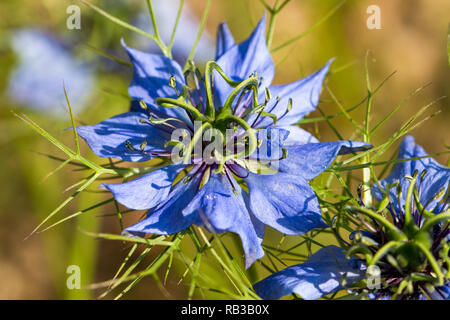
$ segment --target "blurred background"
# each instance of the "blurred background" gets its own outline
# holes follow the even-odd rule
[[[63,81],[74,109],[77,122],[91,124],[127,110],[129,106],[127,90],[131,75],[130,69],[105,57],[99,51],[128,60],[120,45],[120,39],[141,50],[156,51],[156,47],[148,40],[110,22],[79,1],[57,0],[0,1],[0,272],[0,299],[67,299],[96,298],[101,291],[66,289],[67,267],[72,264],[79,265],[82,271],[82,285],[104,281],[112,278],[130,248],[125,243],[94,239],[79,231],[121,233],[117,219],[107,215],[115,212],[113,206],[101,207],[79,218],[23,240],[39,223],[71,193],[69,187],[78,181],[80,174],[67,168],[47,178],[47,174],[58,166],[58,162],[44,155],[62,156],[57,150],[13,115],[11,111],[23,112],[55,136],[70,145],[71,135],[63,130],[70,126],[63,90]],[[366,96],[364,59],[370,50],[368,64],[373,88],[393,72],[397,71],[374,98],[371,121],[375,124],[412,92],[421,86],[427,86],[406,103],[373,137],[372,144],[383,143],[411,116],[423,106],[440,98],[430,112],[441,111],[438,115],[426,122],[412,133],[418,142],[430,153],[442,152],[450,143],[449,124],[450,116],[449,103],[450,79],[447,52],[447,32],[450,20],[450,2],[446,0],[348,0],[328,19],[310,33],[290,45],[275,51],[273,57],[276,64],[275,83],[282,84],[296,80],[318,70],[332,57],[336,57],[328,82],[329,87],[346,108],[354,106]],[[204,35],[199,45],[196,59],[200,64],[214,57],[216,28],[220,22],[226,21],[236,40],[241,42],[248,36],[265,10],[259,0],[213,0]],[[307,30],[331,11],[340,2],[336,0],[291,0],[277,18],[272,49]],[[174,49],[174,57],[181,62],[188,56],[206,0],[186,0]],[[91,0],[95,4],[125,21],[151,32],[151,23],[144,0]],[[166,288],[171,296],[166,296],[156,287],[151,277],[143,279],[124,299],[185,298],[187,288],[177,284],[179,276],[168,281]],[[161,34],[167,43],[178,7],[178,0],[153,0]],[[107,198],[93,189],[81,195],[59,214],[63,217]],[[303,126],[323,140],[338,140],[325,122]],[[349,122],[342,116],[331,120],[345,138],[358,138]],[[381,29],[369,29],[366,23],[371,14],[366,11],[370,5],[380,6]],[[68,29],[67,19],[75,12],[67,9],[71,4],[81,8],[81,29]],[[325,114],[333,114],[340,111],[324,90],[320,107]],[[361,124],[364,118],[364,106],[350,113]],[[447,163],[448,155],[435,157],[443,164]],[[90,151],[83,145],[83,154],[94,159]],[[269,237],[280,238],[279,234],[269,231]],[[130,224],[137,218],[127,218],[124,223]],[[308,117],[320,117],[318,110]],[[394,148],[388,152],[389,156],[396,152]],[[149,262],[154,255],[146,257]]]

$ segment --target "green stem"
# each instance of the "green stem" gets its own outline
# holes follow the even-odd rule
[[[387,243],[378,250],[371,260],[370,259],[369,265],[374,265],[389,252],[394,249],[400,245],[400,242],[396,241],[391,241]]]
[[[357,253],[361,253],[364,254],[366,261],[370,261],[373,259],[373,255],[369,248],[367,246],[359,244],[359,245],[352,246],[348,251],[347,254],[348,257]]]
[[[161,97],[156,99],[156,103],[160,106],[167,108],[181,107],[187,111],[192,113],[196,118],[203,121],[207,121],[209,122],[211,120],[206,117],[196,108],[178,99],[168,98],[163,98]]]
[[[211,61],[210,61],[206,63],[205,74],[205,87],[207,98],[207,103],[205,113],[209,116],[213,118],[215,117],[215,108],[213,98],[212,87],[212,83],[211,85],[213,75],[212,73],[214,69],[218,68],[218,71],[221,70],[215,62]]]
[[[68,106],[73,129],[74,135],[74,139],[76,147],[76,154],[79,155],[80,153],[80,148],[78,136],[74,118],[70,102],[68,96],[65,86],[64,87],[64,92],[66,100]]]
[[[247,148],[242,152],[230,155],[224,157],[223,161],[219,165],[216,171],[218,173],[222,171],[225,164],[229,159],[241,158],[245,158],[253,153],[257,148],[258,141],[255,133],[253,128],[244,120],[236,116],[230,115],[223,119],[223,120],[237,123],[245,129],[249,139],[249,146],[247,150]]]
[[[440,287],[441,286],[442,286],[444,282],[444,276],[438,263],[429,249],[421,243],[419,242],[414,242],[414,243],[425,255],[436,275],[438,279]]]
[[[213,70],[217,71],[222,77],[231,87],[237,87],[240,83],[232,80],[228,78],[220,67],[215,61],[208,61],[205,68],[205,87],[207,98],[206,115],[214,119],[215,115],[215,108],[213,98],[212,88]]]
[[[402,233],[403,232],[381,215],[374,212],[373,211],[366,208],[360,207],[356,207],[358,208],[350,208],[350,211],[355,211],[361,213],[370,217],[382,224],[385,228],[392,232],[393,235],[395,236],[396,240],[405,240],[406,236]]]
[[[370,129],[369,127],[370,113],[372,102],[372,93],[369,72],[368,68],[368,64],[369,50],[366,55],[365,63],[366,73],[366,83],[368,96],[367,100],[366,109],[365,122],[363,138],[364,142],[370,143]],[[370,167],[366,168],[363,168],[363,186],[364,188],[362,193],[363,199],[364,204],[369,207],[372,205],[371,185],[371,172]],[[370,155],[368,152],[363,158],[363,163],[370,163]]]
[[[172,33],[169,43],[168,47],[167,47],[169,52],[171,52],[174,43],[175,37],[175,36],[178,26],[184,3],[184,0],[180,0],[180,3],[174,27]]]
[[[443,213],[436,215],[433,217],[427,220],[426,221],[423,225],[421,229],[421,231],[425,231],[428,230],[434,225],[439,222],[443,221],[450,220],[450,212],[447,212]]]
[[[220,264],[223,268],[226,274],[228,274],[229,278],[238,290],[242,293],[247,293],[248,292],[248,288],[246,286],[243,282],[240,276],[234,272],[233,271],[228,264],[225,263],[223,259],[222,259],[208,240],[203,231],[201,228],[197,228],[198,231],[201,237],[211,251],[211,252],[215,258]]]
[[[266,39],[267,46],[270,50],[270,48],[272,41],[274,30],[275,22],[278,12],[276,9],[278,4],[280,0],[276,0],[274,5],[269,12],[270,12],[270,16],[269,25],[268,31]]]
[[[184,163],[187,164],[189,163],[191,159],[191,155],[195,146],[199,139],[201,139],[205,130],[212,127],[211,123],[208,122],[204,122],[200,128],[195,132],[191,141],[186,151],[185,152]]]
[[[283,48],[300,39],[310,33],[322,24],[327,20],[344,4],[346,0],[343,0],[321,19],[315,24],[307,30],[304,32],[294,37],[282,44],[275,48],[271,50],[271,52],[275,52]]]
[[[224,106],[225,108],[231,110],[232,105],[235,99],[239,93],[240,92],[248,87],[251,87],[253,91],[253,96],[254,104],[255,108],[257,104],[258,88],[258,83],[259,83],[257,78],[253,76],[252,76],[238,84],[229,96],[225,102]]]
[[[154,40],[158,45],[165,56],[171,58],[171,53],[165,45],[161,39],[159,33],[155,16],[154,12],[152,7],[151,0],[147,0],[147,4],[149,9],[153,27],[154,33]]]
[[[410,181],[410,184],[407,193],[405,203],[405,215],[404,217],[405,221],[405,225],[409,225],[410,224],[412,220],[412,212],[411,214],[412,208],[412,199],[415,186],[417,177],[417,170],[414,174],[412,181]]]
[[[205,27],[207,18],[211,3],[211,0],[207,0],[207,3],[202,16],[199,29],[196,36],[193,46],[186,61],[186,63],[184,67],[184,71],[186,71],[189,67],[189,61],[193,60],[198,43]]]
[[[114,23],[139,34],[152,40],[157,44],[163,53],[164,55],[168,56],[166,50],[167,52],[167,50],[164,44],[154,36],[119,19],[111,15],[105,11],[94,5],[85,0],[78,0],[80,1],[108,19]]]

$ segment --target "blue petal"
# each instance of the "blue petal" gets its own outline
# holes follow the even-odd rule
[[[277,161],[282,158],[283,154],[282,148],[286,139],[287,139],[290,134],[288,130],[283,129],[279,128],[270,127],[265,129],[259,130],[256,134],[259,144],[258,148],[254,153],[249,156],[253,159],[264,160],[275,160]]]
[[[266,44],[265,34],[266,20],[265,15],[259,22],[255,29],[248,39],[241,43],[232,47],[221,56],[217,61],[218,65],[222,68],[226,75],[236,81],[241,81],[247,78],[255,72],[257,72],[258,76],[264,78],[259,88],[263,92],[266,87],[270,85],[274,76],[274,64]],[[233,89],[231,88],[220,75],[215,78],[215,93],[219,98],[220,102],[223,104]]]
[[[298,122],[307,114],[315,110],[319,102],[319,99],[322,88],[323,81],[329,69],[331,62],[335,59],[331,59],[324,67],[315,73],[307,77],[285,85],[274,85],[269,87],[271,93],[274,98],[266,106],[265,111],[274,114],[278,117],[277,126],[284,126],[294,124]],[[257,127],[264,127],[272,123],[272,119],[268,117],[264,117],[257,125]],[[286,113],[288,104],[290,98],[293,100],[292,109]],[[275,99],[276,97],[280,97],[279,102]]]
[[[165,108],[156,105],[155,101],[157,97],[177,98],[174,88],[170,87],[169,82],[172,75],[174,77],[177,89],[180,93],[184,82],[184,77],[182,69],[177,62],[162,55],[145,53],[129,47],[122,41],[122,45],[129,55],[133,68],[133,78],[129,87],[129,94],[133,99],[144,101],[148,106],[150,110],[160,116],[177,118],[186,121],[190,121],[185,111],[180,108]]]
[[[403,176],[407,175],[412,176],[417,169],[418,173],[418,179],[420,179],[421,174],[425,169],[428,172],[422,181],[418,180],[418,185],[420,185],[420,199],[423,206],[438,193],[443,188],[447,189],[450,181],[450,169],[441,165],[431,158],[425,158],[417,160],[399,162],[395,165],[393,170],[388,177],[380,181],[381,186],[385,189],[389,185],[399,180],[402,188],[402,193],[403,197],[401,205],[403,206],[410,182]],[[412,136],[406,136],[399,149],[398,159],[405,159],[429,156],[422,147],[416,144]],[[397,193],[394,187],[390,192],[391,199],[394,203],[394,207],[398,210],[397,199]],[[383,197],[382,191],[375,185],[373,189],[374,196],[379,200]],[[429,210],[434,208],[438,201],[431,201],[427,208]]]
[[[391,295],[385,294],[384,294],[380,296],[376,295],[378,294],[372,293],[368,293],[367,296],[370,300],[391,300]],[[418,300],[422,300],[424,299],[420,299]]]
[[[288,135],[287,139],[284,140],[283,145],[283,146],[287,147],[288,146],[301,145],[311,143],[316,143],[320,141],[307,131],[297,126],[276,126],[276,128],[284,129],[285,130],[289,131],[289,135]]]
[[[173,182],[178,173],[186,166],[184,165],[170,165],[163,168],[144,175],[134,180],[120,184],[103,184],[102,186],[112,192],[117,201],[128,208],[136,210],[143,210],[152,208],[167,200]]]
[[[287,157],[279,162],[279,168],[280,172],[285,172],[291,174],[300,176],[306,180],[310,180],[314,178],[330,166],[338,154],[344,154],[366,150],[371,148],[372,146],[364,142],[352,141],[338,141],[336,142],[330,142],[312,143],[301,145],[287,147]]]
[[[307,181],[301,177],[282,173],[267,175],[249,173],[249,175],[245,180],[249,189],[249,201],[251,210],[258,220],[286,234],[293,235],[303,234],[315,228],[323,228],[328,226],[322,221],[321,212],[317,197]]]
[[[434,291],[430,293],[430,297],[434,300],[450,300],[450,282],[445,285],[438,288]]]
[[[188,183],[180,182],[176,184],[168,196],[167,201],[156,208],[147,212],[147,216],[141,221],[125,229],[123,233],[129,233],[140,236],[147,233],[164,235],[176,233],[181,231],[193,224],[191,217],[185,217],[182,212],[185,207],[189,204],[196,194],[199,186],[200,181],[196,176]]]
[[[359,259],[355,258],[347,259],[342,249],[336,246],[329,246],[321,249],[313,255],[304,263],[292,266],[274,274],[255,284],[254,287],[258,295],[264,299],[277,299],[295,292],[304,299],[309,300],[317,299],[329,294],[343,289],[341,282],[341,278],[345,275],[347,284],[351,284],[362,280],[365,275],[364,271],[365,267]]]
[[[235,41],[230,31],[226,22],[220,24],[217,31],[216,52],[216,61],[227,51],[232,47],[235,45]]]
[[[85,126],[77,127],[78,134],[86,141],[93,152],[99,157],[116,158],[134,162],[151,160],[154,156],[137,151],[129,150],[126,145],[127,140],[136,150],[140,150],[140,146],[143,141],[147,139],[147,145],[144,152],[155,151],[165,151],[164,143],[171,139],[169,134],[147,124],[140,123],[138,119],[148,119],[143,113],[133,112],[129,112],[118,115],[92,126]]]
[[[212,227],[212,232],[233,232],[240,236],[245,254],[245,264],[247,269],[255,261],[264,255],[261,245],[263,238],[263,231],[264,227],[257,219],[252,219],[241,194],[242,190],[235,181],[234,184],[237,194],[234,193],[232,188],[225,175],[221,175],[213,174],[206,185],[200,190],[192,201],[183,211],[183,214],[191,220],[195,220],[197,224]]]

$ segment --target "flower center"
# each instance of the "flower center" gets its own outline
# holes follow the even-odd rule
[[[270,91],[266,88],[266,100],[263,104],[258,104],[258,92],[261,81],[255,73],[242,81],[235,81],[227,77],[215,61],[209,61],[206,66],[204,78],[192,62],[189,70],[185,72],[185,84],[180,87],[173,76],[169,79],[169,84],[176,93],[177,98],[160,97],[156,99],[157,106],[168,108],[182,108],[188,115],[190,122],[174,118],[158,118],[151,112],[148,120],[141,122],[161,128],[171,134],[171,138],[166,142],[165,147],[173,147],[171,152],[172,162],[176,163],[181,161],[186,164],[195,164],[204,171],[204,166],[213,169],[216,173],[234,175],[240,177],[247,171],[258,172],[270,170],[271,164],[283,158],[286,154],[285,149],[281,148],[281,137],[264,129],[256,129],[263,117],[271,117],[275,124],[277,120],[276,116],[264,111],[271,97]],[[230,92],[224,102],[214,95],[214,70],[225,81]],[[147,106],[141,101],[141,107],[148,110]],[[279,154],[279,158],[267,156]],[[266,155],[261,156],[262,150]],[[277,170],[272,168],[272,173]]]
[[[448,206],[450,188],[443,189],[424,204],[420,201],[420,186],[426,174],[425,170],[418,180],[417,170],[412,177],[405,177],[410,181],[403,207],[402,202],[403,197],[400,184],[389,185],[384,193],[384,197],[375,211],[363,207],[359,208],[348,208],[348,212],[365,226],[368,231],[359,231],[352,234],[351,238],[352,242],[349,246],[348,254],[363,254],[369,267],[376,266],[380,268],[381,276],[384,280],[382,288],[376,292],[380,296],[384,296],[403,298],[416,298],[421,294],[430,294],[434,292],[438,292],[440,287],[450,280],[450,266],[449,247],[450,232],[449,228],[450,214]],[[397,186],[397,204],[396,209],[389,194],[390,189]],[[390,219],[383,217],[384,212],[390,214]],[[432,203],[434,208],[429,208]]]

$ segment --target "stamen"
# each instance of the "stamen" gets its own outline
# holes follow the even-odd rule
[[[278,104],[281,98],[278,96],[277,95],[275,104],[271,107],[270,111],[268,111],[268,114],[272,114],[273,111]],[[257,123],[256,120],[258,120],[257,118],[254,123],[252,125],[253,128],[256,127],[262,122],[263,118],[261,118]],[[277,119],[278,120],[280,120],[284,115],[283,116]]]
[[[167,129],[162,123],[158,124],[150,123],[152,122],[147,122],[147,121],[143,119],[139,119],[139,122],[142,124],[146,124],[152,126],[156,128],[157,127],[159,131],[160,130],[163,131],[171,135],[173,130],[171,130]],[[166,126],[173,127],[172,129],[177,129],[171,125],[165,124]],[[158,127],[156,126],[160,125],[162,126]]]
[[[398,215],[392,203],[391,200],[387,208],[390,213],[394,223],[397,227],[400,227],[400,221],[398,217]]]
[[[240,95],[237,102],[234,107],[232,113],[234,115],[235,115],[238,108],[239,108],[240,104],[242,101],[245,95],[248,94],[249,90],[243,90]]]
[[[340,235],[339,231],[337,227],[337,224],[338,216],[334,216],[332,219],[331,224],[331,228],[336,237],[349,248],[351,247],[351,244],[343,239]]]
[[[201,75],[197,68],[196,70],[195,68],[194,75],[194,80],[195,86],[199,101],[200,101],[201,107],[200,109],[202,113],[204,113],[206,108],[206,104],[201,93],[199,82],[199,76],[201,80]]]
[[[225,166],[225,174],[233,190],[233,192],[237,197],[238,193],[235,186],[234,185],[230,176],[229,171],[227,166]]]
[[[362,198],[362,191],[364,187],[365,186],[361,183],[360,183],[357,188],[357,194],[358,196],[357,201],[359,205],[365,207],[365,205]]]
[[[397,189],[397,201],[399,212],[398,219],[399,217],[399,225],[402,224],[404,224],[404,214],[402,214],[402,207],[401,203],[402,195],[402,191],[401,186],[399,181],[398,180]]]
[[[126,148],[130,151],[138,153],[143,154],[160,157],[167,157],[171,155],[171,154],[166,151],[167,150],[149,151],[144,151],[145,148],[147,144],[147,140],[144,140],[140,145],[140,150],[136,149],[128,140],[124,142],[126,143],[125,144]]]
[[[227,164],[226,165],[226,166],[233,174],[239,178],[244,179],[246,179],[249,175],[249,171],[239,165],[234,162],[233,163]],[[241,172],[238,172],[239,171]]]
[[[144,151],[147,145],[147,140],[145,140],[140,144],[140,148],[141,152],[145,152]]]
[[[245,118],[249,113],[250,115],[249,109],[250,111],[249,107],[252,101],[253,96],[254,94],[252,90],[249,95],[245,101],[244,101],[242,109],[237,116],[240,118]]]
[[[169,86],[173,88],[177,95],[178,96],[180,95],[177,89],[176,85],[176,81],[174,76],[172,76],[174,75],[170,76],[169,82]]]
[[[206,167],[201,174],[202,175],[200,184],[199,185],[198,190],[199,190],[205,185],[206,185],[209,180],[211,172],[211,166],[206,166]]]
[[[143,100],[139,100],[139,104],[141,108],[147,111],[148,110],[148,106],[147,105]]]
[[[286,110],[282,116],[280,116],[280,120],[281,119],[284,117],[292,110],[293,102],[292,98],[289,98],[288,103]]]
[[[202,163],[197,164],[193,167],[192,168],[187,174],[185,178],[183,179],[183,183],[187,183],[196,175],[201,171],[206,164],[202,162]]]

